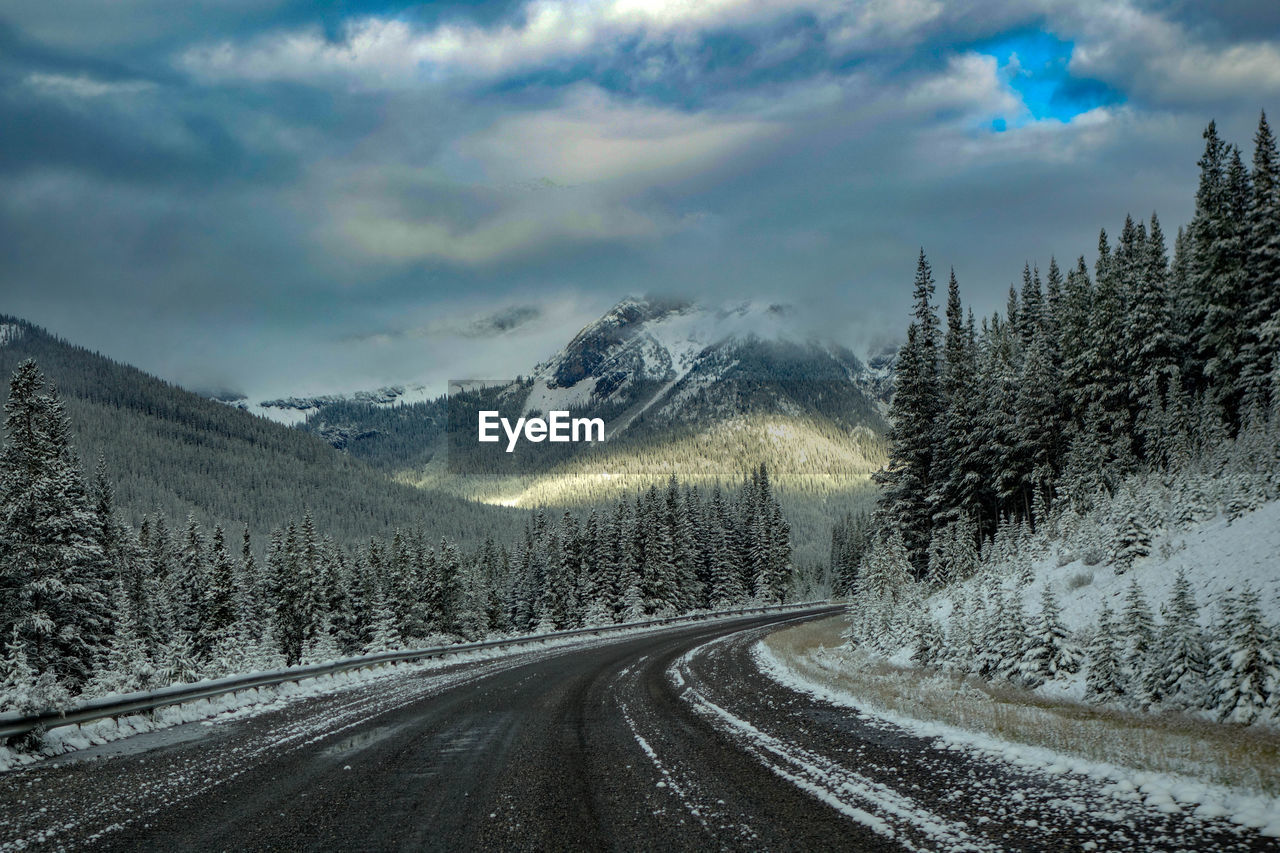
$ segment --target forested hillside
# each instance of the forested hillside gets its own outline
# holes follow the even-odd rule
[[[55,338],[40,329],[14,318],[0,318],[0,393],[7,393],[9,376],[24,359],[35,358],[64,402],[79,455],[89,466],[101,455],[117,495],[117,505],[134,524],[145,514],[161,514],[177,520],[192,515],[202,526],[248,524],[257,536],[311,510],[318,524],[339,542],[351,543],[401,527],[421,528],[434,537],[444,535],[461,542],[481,542],[486,535],[506,535],[523,523],[520,511],[470,504],[460,499],[398,484],[317,438],[199,396],[124,365]]]
[[[608,515],[534,515],[520,537],[485,538],[482,545],[467,548],[415,526],[353,547],[338,542],[307,512],[272,531],[264,560],[257,557],[250,531],[205,530],[192,516],[182,523],[161,515],[145,518],[136,529],[117,515],[112,485],[104,464],[86,483],[62,401],[31,359],[14,371],[5,408],[7,439],[0,453],[0,630],[6,651],[0,661],[0,711],[64,707],[71,697],[135,690],[239,672],[432,643],[605,624],[754,602],[773,603],[803,590],[792,572],[790,532],[762,465],[729,496],[716,489],[706,499],[671,476],[664,493],[654,488],[619,502]]]
[[[744,304],[718,310],[666,299],[626,298],[581,331],[524,379],[453,393],[449,398],[407,405],[383,405],[351,401],[320,401],[301,426],[351,455],[365,459],[404,482],[480,502],[520,507],[605,508],[623,494],[663,483],[672,472],[705,490],[734,483],[742,469],[767,464],[774,473],[773,485],[796,531],[797,559],[807,564],[823,560],[827,530],[840,512],[875,500],[870,475],[886,461],[883,408],[891,383],[891,367],[883,358],[871,369],[845,348],[811,340],[791,327],[790,313],[781,305]],[[605,421],[608,440],[601,444],[522,444],[509,454],[503,445],[476,442],[476,413],[494,408],[510,419],[557,410]]]
[[[1097,702],[1198,712],[1241,722],[1280,718],[1280,645],[1274,596],[1261,597],[1256,581],[1280,573],[1280,555],[1264,549],[1218,569],[1210,600],[1198,596],[1183,574],[1204,577],[1202,565],[1179,566],[1178,551],[1210,521],[1244,519],[1280,494],[1280,160],[1264,114],[1254,139],[1252,167],[1208,125],[1194,218],[1175,238],[1171,262],[1159,220],[1143,223],[1127,218],[1114,247],[1103,233],[1092,273],[1082,257],[1064,275],[1051,259],[1046,278],[1027,266],[1020,289],[1011,290],[1007,310],[977,322],[964,314],[954,273],[950,278],[943,330],[933,307],[933,274],[922,252],[915,281],[915,312],[899,362],[889,467],[878,477],[884,490],[875,519],[848,518],[834,533],[831,551],[839,587],[855,592],[853,641],[884,655],[908,648],[916,662],[1032,687],[1084,677],[1084,695]],[[1116,613],[1104,608],[1068,625],[1058,603],[1063,591],[1092,583],[1078,568],[1105,565],[1116,575],[1158,564],[1162,570],[1136,572]],[[1254,528],[1246,526],[1216,530],[1219,551]],[[1023,588],[1040,587],[1034,615],[1024,615]],[[929,612],[952,614],[945,626]]]
[[[1240,150],[1220,139],[1213,123],[1208,126],[1194,219],[1174,240],[1172,262],[1161,225],[1153,214],[1149,225],[1127,217],[1114,247],[1103,231],[1092,275],[1082,256],[1064,274],[1052,259],[1045,276],[1024,267],[1021,290],[1011,288],[1007,310],[980,321],[964,313],[955,274],[950,277],[943,331],[934,306],[934,278],[922,251],[914,286],[915,314],[899,359],[889,468],[882,474],[884,516],[901,534],[916,576],[925,577],[933,551],[958,535],[989,538],[1002,518],[1024,519],[1033,526],[1055,509],[1087,507],[1098,490],[1113,492],[1126,475],[1141,469],[1168,469],[1266,419],[1280,399],[1280,195],[1276,142],[1263,116],[1256,135],[1252,170],[1246,167]]]

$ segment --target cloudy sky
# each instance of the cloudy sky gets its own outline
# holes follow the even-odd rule
[[[269,394],[349,389],[391,382],[516,374],[626,293],[656,291],[716,302],[752,298],[792,302],[811,329],[863,351],[903,325],[916,253],[922,245],[941,274],[954,264],[967,298],[983,311],[996,307],[1024,264],[1092,254],[1098,229],[1158,210],[1168,234],[1189,218],[1203,127],[1211,117],[1248,155],[1259,108],[1280,111],[1280,4],[1248,0],[941,2],[934,0],[639,0],[314,4],[276,0],[176,3],[171,0],[9,2],[0,3],[0,310],[189,386]]]

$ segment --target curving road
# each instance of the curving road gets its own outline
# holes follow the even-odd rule
[[[775,625],[798,618],[790,614],[698,625],[396,676],[244,719],[186,726],[142,736],[0,776],[0,849],[91,847],[96,850],[336,850],[340,849],[659,850],[716,849],[821,850],[1005,850],[1132,849],[1265,849],[1261,839],[1220,822],[1159,813],[1091,789],[1087,780],[1046,776],[951,750],[772,684],[754,669],[749,648]]]

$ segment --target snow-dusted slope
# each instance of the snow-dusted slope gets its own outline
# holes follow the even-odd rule
[[[1138,558],[1127,572],[1120,574],[1106,561],[1090,566],[1078,557],[1058,566],[1060,561],[1075,554],[1050,553],[1031,562],[1033,581],[1021,590],[1025,614],[1037,613],[1043,588],[1047,583],[1059,599],[1064,624],[1073,631],[1090,632],[1104,601],[1115,614],[1124,609],[1124,594],[1135,579],[1155,612],[1169,599],[1178,569],[1183,570],[1196,596],[1202,624],[1208,625],[1214,614],[1212,604],[1224,594],[1238,594],[1246,585],[1260,594],[1264,615],[1272,625],[1280,621],[1280,501],[1272,501],[1233,520],[1221,515],[1185,530],[1156,536],[1150,556]],[[957,590],[972,588],[976,579],[929,599],[930,612],[944,625],[953,610]]]
[[[651,423],[670,424],[711,415],[729,416],[743,413],[743,382],[753,387],[827,383],[833,391],[854,394],[871,409],[882,410],[892,363],[885,359],[873,371],[843,348],[811,341],[797,327],[785,306],[749,302],[726,308],[710,308],[687,303],[635,297],[626,299],[577,334],[568,345],[534,370],[523,412],[565,409],[596,411],[606,416],[612,435],[626,430],[643,415]],[[781,414],[802,414],[806,406],[784,390],[769,399]]]
[[[422,384],[387,386],[374,390],[307,396],[294,396],[253,402],[244,396],[227,397],[213,396],[217,401],[290,426],[301,424],[308,416],[327,404],[352,402],[368,404],[382,407],[427,402],[441,396]]]

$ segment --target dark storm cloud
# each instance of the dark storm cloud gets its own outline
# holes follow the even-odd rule
[[[712,302],[754,296],[794,303],[798,320],[861,350],[901,325],[917,250],[924,244],[940,275],[954,263],[965,293],[981,314],[997,307],[1024,264],[1091,254],[1099,228],[1159,210],[1168,235],[1189,216],[1202,126],[1211,118],[1246,148],[1259,108],[1280,103],[1280,61],[1275,14],[1259,4],[1004,2],[665,2],[337,3],[317,13],[309,3],[257,0],[185,7],[155,0],[103,4],[65,1],[12,8],[0,17],[0,308],[173,379],[273,396],[472,375],[520,374],[625,292],[680,292]]]

